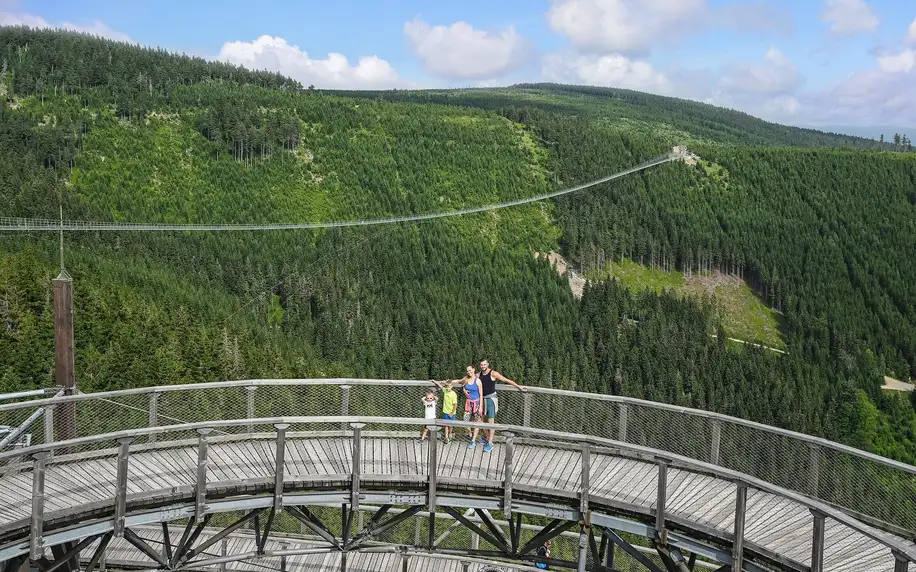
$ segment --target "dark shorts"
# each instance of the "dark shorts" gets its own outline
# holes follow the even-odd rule
[[[443,413],[443,419],[448,420],[455,420],[456,418],[455,414],[451,414]]]

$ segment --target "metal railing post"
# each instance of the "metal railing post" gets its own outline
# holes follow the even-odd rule
[[[125,526],[126,512],[126,502],[127,486],[129,467],[129,452],[130,444],[134,441],[135,437],[127,437],[118,440],[119,447],[117,467],[114,530],[114,535],[119,538],[123,535]]]
[[[158,391],[153,391],[149,396],[149,418],[148,427],[153,428],[158,426],[158,404],[160,392]],[[151,443],[155,442],[157,437],[155,434],[151,433],[148,437],[148,442]]]
[[[290,425],[285,423],[275,425],[277,432],[276,442],[275,475],[274,506],[275,511],[281,510],[283,506],[283,498],[285,467],[286,432]]]
[[[824,564],[825,517],[825,515],[812,509],[813,521],[812,553],[811,558],[811,572],[823,572]]]
[[[351,423],[350,426],[353,430],[352,447],[351,487],[351,511],[359,511],[361,469],[361,431],[367,425],[364,423]]]
[[[587,442],[582,444],[581,457],[581,472],[580,481],[581,487],[580,508],[583,518],[587,519],[587,515],[589,510],[590,480],[590,446]]]
[[[722,426],[722,422],[719,420],[713,420],[711,424],[712,431],[711,438],[710,463],[718,465],[719,463]]]
[[[435,425],[429,425],[430,435],[428,442],[429,449],[428,458],[429,491],[428,494],[428,509],[429,515],[428,546],[430,550],[434,550],[435,538],[435,526],[437,499],[436,495],[437,479],[438,437],[439,427]]]
[[[221,544],[220,553],[222,557],[228,556],[228,539],[222,539]],[[226,572],[226,563],[222,563],[219,568],[221,572]]]
[[[281,554],[280,559],[280,572],[287,572],[288,568],[287,563],[287,557],[285,554]],[[289,545],[288,542],[281,542],[281,551],[285,551],[289,549]]]
[[[736,572],[743,570],[743,557],[746,513],[747,493],[747,484],[741,481],[737,482],[735,518],[734,525],[732,559],[732,569]]]
[[[667,476],[668,462],[662,459],[658,459],[658,473],[657,496],[656,519],[655,525],[656,531],[656,539],[662,546],[667,545],[667,531],[665,527],[665,510],[667,494]]]
[[[55,442],[54,425],[54,415],[55,405],[50,405],[44,407],[44,427],[45,443],[48,444]],[[53,449],[47,453],[49,453],[49,457],[53,457]]]
[[[247,408],[247,419],[255,419],[255,394],[257,387],[255,386],[246,386]],[[252,433],[254,427],[252,422],[248,426],[248,434]]]
[[[32,473],[32,508],[30,534],[30,557],[34,562],[43,557],[43,517],[45,493],[45,480],[46,462],[49,455],[45,451],[34,454]]]
[[[895,561],[894,572],[908,572],[909,562],[907,558],[902,554],[895,550],[892,551]]]
[[[203,520],[206,509],[206,485],[208,461],[208,444],[207,437],[213,430],[209,428],[198,429],[199,438],[198,443],[198,460],[196,477],[195,500],[195,512],[194,516],[195,522],[199,523]]]
[[[504,433],[505,441],[504,466],[504,493],[503,510],[507,519],[511,519],[512,513],[513,479],[513,473],[514,441],[515,435],[511,432]]]
[[[526,391],[523,395],[523,414],[522,425],[526,427],[531,427],[531,416],[532,404],[533,396],[531,392]]]
[[[810,459],[809,472],[809,480],[810,494],[818,499],[819,496],[819,483],[820,461],[821,454],[820,445],[808,443]]]
[[[618,440],[622,442],[627,442],[628,406],[622,402],[619,406],[618,431]]]
[[[587,525],[582,527],[582,530],[579,537],[579,548],[577,572],[586,572],[588,541],[588,536],[590,535],[590,531]]]
[[[350,385],[340,385],[341,393],[341,416],[345,417],[349,415],[349,402],[351,387]],[[342,423],[342,429],[345,430],[347,429],[347,423]]]

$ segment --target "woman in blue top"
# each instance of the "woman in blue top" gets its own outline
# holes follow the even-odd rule
[[[465,405],[464,422],[473,421],[478,423],[482,421],[482,389],[477,371],[473,365],[469,365],[466,369],[466,377],[459,379],[451,380],[453,384],[457,384],[463,386],[463,392],[466,398]],[[468,432],[471,442],[469,448],[473,448],[476,444],[479,429],[475,427],[472,431],[469,427]]]

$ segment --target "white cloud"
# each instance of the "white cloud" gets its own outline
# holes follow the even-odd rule
[[[916,68],[916,50],[912,49],[907,49],[898,53],[889,55],[879,56],[877,59],[879,70],[889,73],[908,73],[912,71]]]
[[[671,83],[665,75],[658,71],[648,62],[630,59],[620,54],[615,54],[602,56],[553,53],[545,55],[542,61],[542,75],[546,80],[562,83],[571,83],[623,88],[659,93],[667,93],[671,88]]]
[[[351,65],[347,57],[338,53],[329,53],[327,59],[313,59],[297,45],[291,45],[282,37],[264,35],[251,42],[236,41],[224,43],[218,55],[218,59],[244,66],[250,69],[265,69],[283,74],[293,78],[305,85],[312,84],[320,88],[335,88],[339,89],[356,88],[383,89],[403,86],[407,83],[402,81],[395,70],[386,60],[373,56],[360,57],[356,65]]]
[[[547,21],[553,31],[567,37],[577,49],[601,54],[616,53],[646,53],[658,44],[673,45],[686,36],[711,28],[731,28],[747,33],[776,31],[792,32],[792,21],[788,12],[765,0],[741,0],[722,5],[711,6],[707,0],[553,0],[547,14]]]
[[[807,108],[813,118],[823,123],[839,119],[861,125],[892,125],[909,126],[916,125],[916,100],[909,95],[916,91],[916,74],[911,66],[909,72],[901,69],[883,70],[879,61],[877,69],[857,72],[823,90],[806,96]]]
[[[845,35],[873,31],[878,27],[879,21],[866,0],[825,0],[825,5],[820,20],[831,23],[830,32],[839,35]]]
[[[27,26],[32,28],[45,29],[54,28],[86,33],[122,42],[135,43],[127,34],[112,29],[101,20],[95,20],[90,24],[76,24],[65,21],[55,24],[50,23],[40,16],[26,13],[0,12],[0,26]]]
[[[419,56],[428,70],[440,76],[452,78],[490,78],[503,74],[523,62],[527,43],[512,25],[504,30],[488,32],[476,29],[462,21],[454,23],[448,27],[441,25],[432,26],[419,18],[404,23],[403,32],[410,42],[413,52]]]
[[[546,16],[551,29],[569,38],[573,45],[582,49],[605,53],[620,52],[647,51],[657,40],[679,34],[682,29],[679,25],[706,8],[706,0],[554,0]]]
[[[772,95],[789,93],[795,90],[800,81],[798,70],[777,48],[771,48],[765,55],[763,64],[738,62],[729,66],[724,75],[719,78],[718,85],[722,90],[734,93],[756,93]]]
[[[472,87],[479,88],[492,88],[507,87],[510,83],[503,79],[488,79],[477,82]]]
[[[763,101],[761,107],[763,117],[791,117],[797,115],[801,108],[801,104],[796,97],[789,95],[782,95],[771,99]]]
[[[711,24],[719,27],[735,29],[745,32],[767,32],[774,31],[791,34],[794,28],[791,13],[787,8],[777,6],[767,0],[749,0],[740,2],[734,2],[715,8],[711,8],[705,18]]]
[[[915,18],[908,28],[908,33],[906,41],[910,43],[916,43],[916,20]]]

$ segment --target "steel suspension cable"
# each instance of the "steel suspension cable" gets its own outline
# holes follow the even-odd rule
[[[0,217],[0,231],[20,231],[24,232],[57,231],[241,231],[315,229],[365,226],[419,221],[464,215],[496,210],[545,200],[579,191],[669,162],[677,160],[682,156],[676,153],[669,153],[617,173],[568,188],[521,199],[516,199],[500,203],[448,211],[356,220],[296,223],[252,224],[239,223],[225,224],[142,223],[66,220],[7,217]]]

